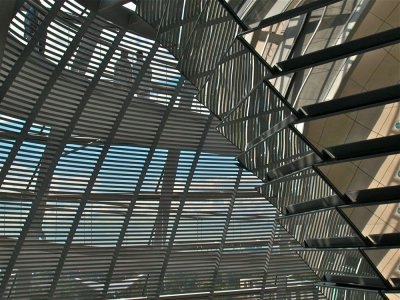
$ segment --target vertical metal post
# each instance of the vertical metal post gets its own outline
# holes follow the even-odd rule
[[[165,253],[162,265],[159,276],[157,282],[157,291],[153,294],[147,296],[156,299],[158,299],[162,291],[162,287],[166,271],[174,242],[178,227],[183,211],[184,205],[185,207],[186,196],[189,191],[190,186],[202,151],[213,117],[210,113],[207,123],[204,128],[197,150],[190,169],[188,177],[186,181],[183,193],[177,212],[172,229],[170,237]]]
[[[82,112],[95,88],[105,68],[112,56],[114,52],[125,33],[124,31],[120,31],[117,35],[114,42],[115,42],[110,48],[99,67],[76,110],[74,115],[69,124],[63,136],[61,141],[57,143],[57,147],[54,151],[54,156],[50,163],[46,176],[37,191],[36,198],[32,204],[30,211],[21,232],[21,234],[18,240],[2,281],[0,292],[0,296],[1,296],[14,266],[23,244],[32,225],[33,221],[37,214],[41,204],[42,199],[43,199],[51,180],[58,161],[72,132],[76,125]]]
[[[211,289],[210,290],[210,294],[209,298],[212,300],[215,289],[217,279],[221,260],[222,253],[225,246],[225,244],[229,227],[232,216],[234,206],[236,197],[238,190],[243,170],[242,168],[239,168],[234,187],[234,189],[232,192],[231,199],[229,203],[227,214],[223,230],[219,247],[216,254],[215,265],[213,273]]]
[[[133,211],[136,205],[136,202],[143,184],[146,175],[156,149],[167,121],[184,82],[184,78],[182,76],[171,99],[160,123],[156,134],[153,140],[152,144],[148,153],[143,167],[127,210],[125,217],[114,251],[107,274],[106,279],[102,293],[103,297],[107,297],[108,290],[110,285],[115,267],[122,245]]]
[[[89,197],[99,173],[115,135],[130,104],[132,98],[139,87],[141,81],[149,67],[152,59],[158,49],[159,44],[154,44],[142,68],[141,72],[132,87],[122,104],[119,112],[110,131],[91,176],[75,216],[61,255],[57,267],[49,294],[48,298],[53,298],[60,276],[74,236],[87,203]]]

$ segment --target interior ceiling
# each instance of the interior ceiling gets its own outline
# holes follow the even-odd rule
[[[0,224],[0,299],[103,298],[159,299],[399,299],[400,228],[399,211],[399,72],[399,3],[395,1],[337,0],[270,2],[207,0],[130,1],[43,0],[39,1],[10,1],[12,9],[2,11],[9,30],[2,40],[0,79]]]

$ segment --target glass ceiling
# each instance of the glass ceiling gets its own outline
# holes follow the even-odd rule
[[[8,31],[2,41],[0,76],[0,298],[50,299],[55,298],[94,299],[122,298],[137,299],[385,299],[395,299],[399,283],[399,171],[400,167],[398,130],[399,110],[399,4],[397,0],[375,1],[364,0],[278,1],[171,0],[101,1],[96,5],[86,0],[30,0],[14,3],[4,9]]]

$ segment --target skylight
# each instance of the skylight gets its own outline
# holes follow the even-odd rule
[[[123,6],[128,9],[135,12],[136,10],[136,4],[132,3],[134,2],[130,2],[123,5]]]

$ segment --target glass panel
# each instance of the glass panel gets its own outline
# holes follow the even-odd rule
[[[372,262],[385,278],[389,281],[392,286],[398,288],[400,285],[400,248],[395,248],[393,249],[370,249],[365,251],[368,256]],[[389,298],[390,299],[398,299],[399,293],[396,298],[396,294],[391,294]]]
[[[398,84],[400,81],[400,63],[399,59],[400,49],[400,44],[397,44],[372,51],[338,60],[328,63],[310,68],[304,69],[288,75],[291,79],[283,82],[280,78],[271,80],[271,82],[282,94],[286,94],[289,102],[296,108],[317,103],[374,90]],[[290,84],[292,80],[295,80],[294,84]]]
[[[301,15],[263,28],[254,32],[244,35],[245,40],[255,49],[260,56],[264,58],[267,63],[272,66],[281,61],[287,60],[297,40],[298,36],[305,20],[305,15]]]
[[[400,154],[383,156],[360,160],[356,160],[348,162],[339,163],[318,167],[338,189],[343,193],[350,191],[398,185],[400,184],[399,169],[400,171]]]
[[[400,118],[400,102],[393,103],[347,113],[319,119],[303,123],[297,125],[296,128],[305,135],[308,140],[314,144],[317,148],[321,149],[337,145],[351,143],[355,142],[400,134],[400,129],[396,128],[396,124]]]
[[[399,300],[400,298],[400,293],[392,292],[393,293],[388,292],[390,293],[385,293],[385,296],[390,300]]]
[[[274,1],[258,1],[244,0],[240,1],[236,0],[225,0],[233,9],[237,14],[240,19],[249,26],[253,27],[257,26],[259,22],[265,19],[276,15],[286,11],[289,11],[297,7],[317,1],[318,0],[296,0]]]
[[[399,220],[400,213],[399,215],[400,204],[396,203],[391,203],[387,204],[350,207],[344,208],[342,210],[365,237],[372,235],[383,234],[396,233],[400,233]]]
[[[398,27],[400,19],[392,17],[400,14],[400,6],[397,1],[389,0],[385,4],[389,5],[389,10],[383,10],[381,2],[365,0],[348,0],[332,4],[323,8],[317,9],[311,12],[308,17],[304,14],[286,20],[247,34],[243,36],[249,44],[272,66],[278,62],[293,58],[364,37]]]
[[[353,276],[367,278],[377,278],[377,275],[375,271],[358,249],[352,249],[318,250],[311,249],[304,251],[299,251],[300,254],[307,263],[322,279],[324,275],[328,274],[340,276]]]
[[[383,300],[384,298],[377,291],[363,290],[355,289],[341,288],[343,287],[336,288],[338,287],[319,286],[318,288],[329,298],[327,299],[336,300],[352,300],[356,299],[371,300]]]

